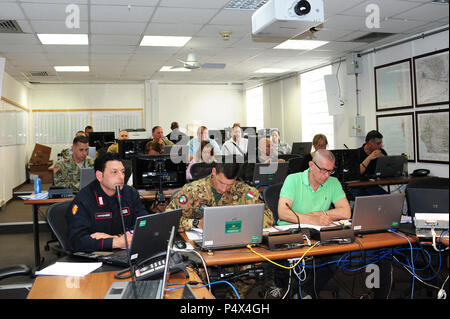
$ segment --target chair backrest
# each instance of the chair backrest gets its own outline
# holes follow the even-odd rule
[[[293,158],[303,157],[303,156],[296,154],[278,154],[278,158],[283,160],[288,161]]]
[[[213,163],[206,163],[200,162],[202,163],[195,163],[191,166],[190,171],[192,178],[192,180],[197,180],[205,177],[211,174],[212,168],[213,168],[215,164]]]
[[[47,210],[46,219],[52,231],[56,237],[61,246],[62,250],[67,253],[69,253],[68,236],[67,224],[66,217],[66,212],[68,208],[73,202],[70,200],[52,204]]]
[[[275,184],[271,185],[264,189],[263,193],[263,197],[264,201],[267,206],[272,212],[273,214],[274,224],[276,224],[278,220],[278,204],[280,192],[283,185],[283,183],[277,183],[279,184]]]
[[[301,172],[304,170],[304,157],[297,156],[288,160],[289,166],[289,170],[288,174],[291,174]]]

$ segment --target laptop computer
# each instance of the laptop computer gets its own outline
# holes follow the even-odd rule
[[[204,215],[202,240],[196,241],[196,244],[205,250],[211,250],[231,248],[244,247],[249,244],[254,245],[260,244],[262,240],[263,223],[264,213],[264,203],[256,204],[209,207],[204,207]]]
[[[96,179],[95,172],[94,168],[81,168],[80,179],[80,190],[89,184]]]
[[[181,208],[176,210],[137,217],[133,233],[133,238],[129,247],[130,251],[131,261],[133,264],[137,264],[151,257],[164,251],[170,236],[170,231],[173,226],[178,227],[182,212]],[[127,252],[124,248],[123,250],[116,251],[106,256],[100,253],[96,256],[97,260],[113,265],[124,267],[129,267]]]
[[[163,275],[161,280],[150,280],[130,282],[128,281],[123,281],[113,282],[107,292],[105,299],[164,299],[164,294],[167,288],[170,274],[169,268],[171,252],[174,241],[175,233],[177,228],[173,226],[171,231],[169,240],[167,246]]]
[[[291,154],[305,155],[311,152],[312,144],[312,142],[294,142],[292,146]]]
[[[383,232],[393,228],[399,228],[405,197],[405,193],[394,193],[396,194],[391,194],[355,197],[355,201],[352,220],[352,228],[356,234],[370,233],[375,232]]]
[[[411,217],[414,217],[416,213],[442,213],[449,214],[449,189],[416,188],[407,188],[406,192],[407,194],[407,201],[409,210]]]
[[[289,162],[276,162],[272,163],[256,163],[254,168],[253,175],[253,179],[251,182],[252,185],[271,185],[283,182],[287,176],[289,171]]]
[[[375,173],[375,177],[398,177],[403,175],[404,165],[406,160],[403,155],[398,155],[394,156],[385,156],[377,158]]]

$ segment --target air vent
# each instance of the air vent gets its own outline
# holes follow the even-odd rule
[[[47,72],[48,71],[31,71],[29,72],[24,72],[25,76],[30,77],[34,77],[41,76],[39,77],[45,76],[49,76]]]
[[[373,32],[366,35],[350,40],[353,42],[359,42],[370,43],[378,41],[386,38],[390,36],[394,35],[394,33],[387,33],[377,32]]]
[[[268,0],[231,0],[225,8],[226,9],[247,10],[255,10],[259,8],[265,4]]]
[[[0,20],[0,33],[23,33],[23,32],[16,20]]]

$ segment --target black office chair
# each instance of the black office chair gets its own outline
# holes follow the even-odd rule
[[[190,171],[192,178],[194,181],[205,177],[211,174],[212,169],[215,165],[215,163],[195,163],[191,166]]]
[[[264,189],[263,193],[263,197],[264,201],[268,208],[272,211],[273,215],[274,224],[277,224],[278,218],[278,204],[280,192],[283,185],[283,183],[277,183],[279,184],[275,184],[271,185]]]
[[[295,158],[302,156],[301,155],[295,154],[278,154],[278,159],[282,159],[286,161],[290,161],[288,160]]]
[[[73,202],[69,200],[67,201],[61,202],[53,204],[48,208],[46,216],[47,222],[51,229],[59,244],[58,246],[51,246],[52,249],[55,250],[58,255],[62,256],[71,254],[70,253],[68,242],[68,236],[66,216],[65,215],[68,208]]]
[[[27,276],[32,274],[32,270],[29,266],[22,264],[18,264],[20,265],[14,265],[6,267],[0,269],[0,280],[15,276]]]
[[[291,174],[301,172],[304,170],[304,157],[302,156],[297,156],[288,160],[289,166],[288,174]]]

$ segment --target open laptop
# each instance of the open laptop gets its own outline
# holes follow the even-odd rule
[[[122,281],[113,282],[107,292],[105,299],[164,299],[164,294],[167,288],[170,274],[169,268],[171,252],[173,245],[177,227],[173,226],[170,235],[166,251],[166,257],[162,279],[158,280],[134,281],[136,282]]]
[[[312,142],[294,142],[292,146],[291,154],[305,155],[310,153],[311,151],[312,146]]]
[[[449,214],[449,189],[416,188],[407,188],[407,201],[409,210],[411,217],[414,217],[416,213],[442,213]]]
[[[94,168],[81,168],[80,179],[80,190],[89,184],[96,179],[95,171]]]
[[[276,162],[272,163],[256,163],[254,168],[253,177],[251,184],[256,185],[271,185],[284,182],[284,181],[288,174],[289,170],[289,162]]]
[[[129,247],[130,251],[131,261],[135,265],[147,259],[164,251],[170,236],[170,231],[173,226],[178,227],[182,212],[180,209],[170,211],[146,215],[137,218],[134,228],[133,234],[133,238]],[[108,253],[103,252],[83,253],[75,253],[75,255],[91,258],[109,264],[122,267],[129,267],[127,252],[124,248]]]
[[[379,232],[383,232],[393,228],[399,228],[405,197],[405,193],[394,193],[396,194],[391,194],[355,197],[355,201],[352,222],[352,228],[356,234]]]
[[[260,244],[262,240],[263,223],[264,213],[264,203],[259,204],[255,204],[211,207],[204,207],[203,230],[202,240],[196,241],[196,244],[205,250],[211,250],[231,248],[244,247],[249,244],[254,245]]]
[[[385,156],[377,158],[375,173],[375,177],[398,177],[403,175],[404,165],[406,158],[402,155],[398,155],[394,156]]]

